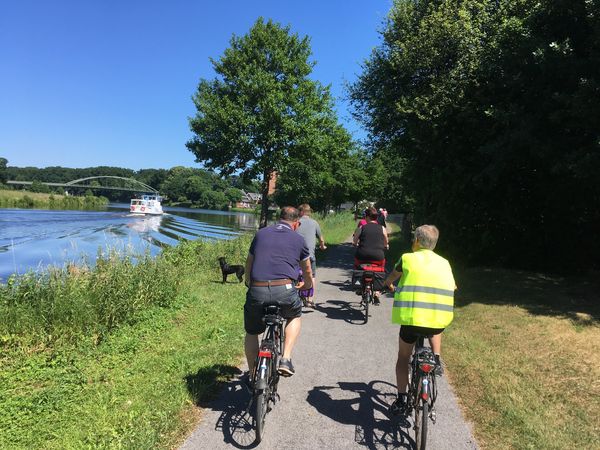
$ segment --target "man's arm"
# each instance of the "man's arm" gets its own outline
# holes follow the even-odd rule
[[[394,268],[391,273],[387,276],[384,282],[384,284],[392,293],[395,289],[393,283],[397,280],[402,276],[402,272],[400,271],[401,272],[398,271]]]
[[[302,271],[302,273],[304,284],[302,288],[302,289],[307,290],[309,289],[313,286],[312,279],[313,281],[310,260],[310,258],[303,259],[305,260],[300,261],[300,267]]]
[[[245,278],[245,285],[249,287],[251,282],[251,273],[253,262],[253,255],[249,253],[245,264],[245,270],[244,274]]]
[[[324,238],[321,231],[320,226],[317,222],[316,227],[316,237],[319,239],[320,247],[321,250],[325,250],[327,248],[325,244]]]

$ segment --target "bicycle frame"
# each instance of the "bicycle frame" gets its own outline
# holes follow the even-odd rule
[[[424,337],[419,337],[415,346],[411,362],[411,377],[409,385],[409,396],[408,394],[409,410],[412,411],[417,406],[420,400],[427,401],[429,405],[429,409],[435,417],[433,409],[437,396],[437,389],[436,378],[434,374],[435,364],[435,360],[432,350],[428,347],[424,347]]]

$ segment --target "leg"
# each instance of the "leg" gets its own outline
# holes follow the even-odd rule
[[[434,335],[429,339],[430,345],[434,354],[440,355],[441,351],[441,333],[439,334]]]
[[[287,359],[291,359],[292,350],[297,339],[300,333],[301,327],[301,321],[300,317],[296,317],[288,320],[285,329],[285,345],[283,357]]]
[[[411,354],[413,349],[414,343],[410,344],[403,341],[401,337],[399,337],[399,342],[398,357],[396,365],[396,377],[398,393],[407,393],[408,378],[409,364]]]
[[[246,333],[245,340],[245,353],[249,369],[249,373],[252,375],[254,367],[255,362],[258,355],[259,347],[258,335],[253,335]]]
[[[222,271],[222,276],[223,278],[222,283],[225,284],[227,279],[227,275],[225,271]]]

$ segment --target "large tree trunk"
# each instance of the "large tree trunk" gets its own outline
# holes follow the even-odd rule
[[[272,175],[272,171],[265,171],[263,175],[262,192],[261,207],[261,211],[259,223],[259,228],[263,228],[267,226],[268,214],[269,202],[268,195],[269,189],[269,185]]]

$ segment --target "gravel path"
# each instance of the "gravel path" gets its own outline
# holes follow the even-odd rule
[[[302,333],[292,356],[296,372],[292,378],[280,380],[279,390],[281,400],[268,415],[264,439],[258,447],[266,449],[414,449],[413,432],[408,423],[401,423],[388,417],[386,411],[395,396],[395,382],[394,367],[396,361],[398,326],[391,324],[392,295],[386,296],[379,307],[371,306],[369,322],[363,325],[363,314],[359,307],[359,297],[349,289],[348,279],[352,262],[353,249],[349,243],[328,251],[327,259],[318,262],[317,274],[318,282],[316,292],[318,305],[316,310],[305,309]],[[180,449],[198,449],[254,448],[254,432],[250,426],[251,418],[243,415],[249,396],[235,379],[226,388],[219,398],[205,407],[201,423]],[[436,425],[430,426],[428,449],[478,449],[468,425],[463,418],[452,390],[443,376],[439,385]]]

